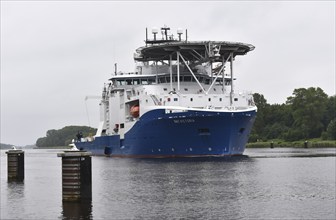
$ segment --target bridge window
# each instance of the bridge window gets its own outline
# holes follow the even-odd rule
[[[204,80],[204,77],[198,77],[198,80],[201,84]]]
[[[134,79],[133,82],[134,85],[136,85],[140,84],[140,80],[138,79]]]
[[[217,79],[216,82],[217,85],[222,85],[222,81],[224,80],[221,79]]]
[[[155,79],[151,78],[149,78],[148,81],[149,84],[151,84],[155,82]]]
[[[126,80],[127,85],[132,85],[132,79],[128,79],[130,80]]]
[[[166,78],[164,77],[160,77],[159,79],[159,83],[166,83]]]
[[[191,82],[192,81],[192,77],[190,76],[184,76],[184,81],[187,82]]]
[[[148,84],[148,80],[146,79],[141,79],[141,84],[143,85],[147,85]]]
[[[118,80],[117,83],[119,85],[126,85],[126,81],[124,80]]]

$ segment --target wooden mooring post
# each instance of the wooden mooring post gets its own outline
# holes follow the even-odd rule
[[[16,150],[10,150],[6,152],[7,156],[7,163],[8,177],[8,181],[12,181],[23,182],[24,180],[24,151],[14,149]]]
[[[81,202],[87,200],[92,200],[92,189],[91,152],[81,151],[66,151],[63,153],[58,153],[57,156],[62,158],[62,200],[65,202]]]

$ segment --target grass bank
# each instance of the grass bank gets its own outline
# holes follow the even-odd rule
[[[306,141],[297,141],[289,142],[282,140],[273,140],[258,142],[248,143],[246,147],[249,148],[272,148],[270,147],[279,148],[336,148],[336,140],[330,140],[310,139],[312,140],[307,140],[307,144]]]

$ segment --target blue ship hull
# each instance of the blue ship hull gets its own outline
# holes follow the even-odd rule
[[[166,114],[164,109],[157,109],[145,113],[124,136],[122,140],[119,135],[115,135],[96,137],[94,141],[90,142],[75,142],[78,149],[89,151],[94,155],[104,155],[116,157],[137,157],[142,158],[165,157],[201,157],[242,155],[244,151],[256,114],[256,110],[240,112],[189,111],[177,113]]]

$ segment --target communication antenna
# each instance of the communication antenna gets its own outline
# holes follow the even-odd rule
[[[183,30],[180,28],[178,28],[177,31],[177,33],[179,37],[179,41],[181,41],[181,35],[183,34]]]
[[[117,75],[117,63],[114,64],[115,68],[115,75]]]
[[[152,28],[152,32],[154,36],[154,41],[156,41],[156,35],[158,32],[158,28],[154,27]]]
[[[187,41],[188,35],[187,28],[186,31],[186,43]]]
[[[167,31],[171,29],[165,25],[165,26],[160,29],[163,31],[164,31],[164,34],[167,41],[168,39]]]

